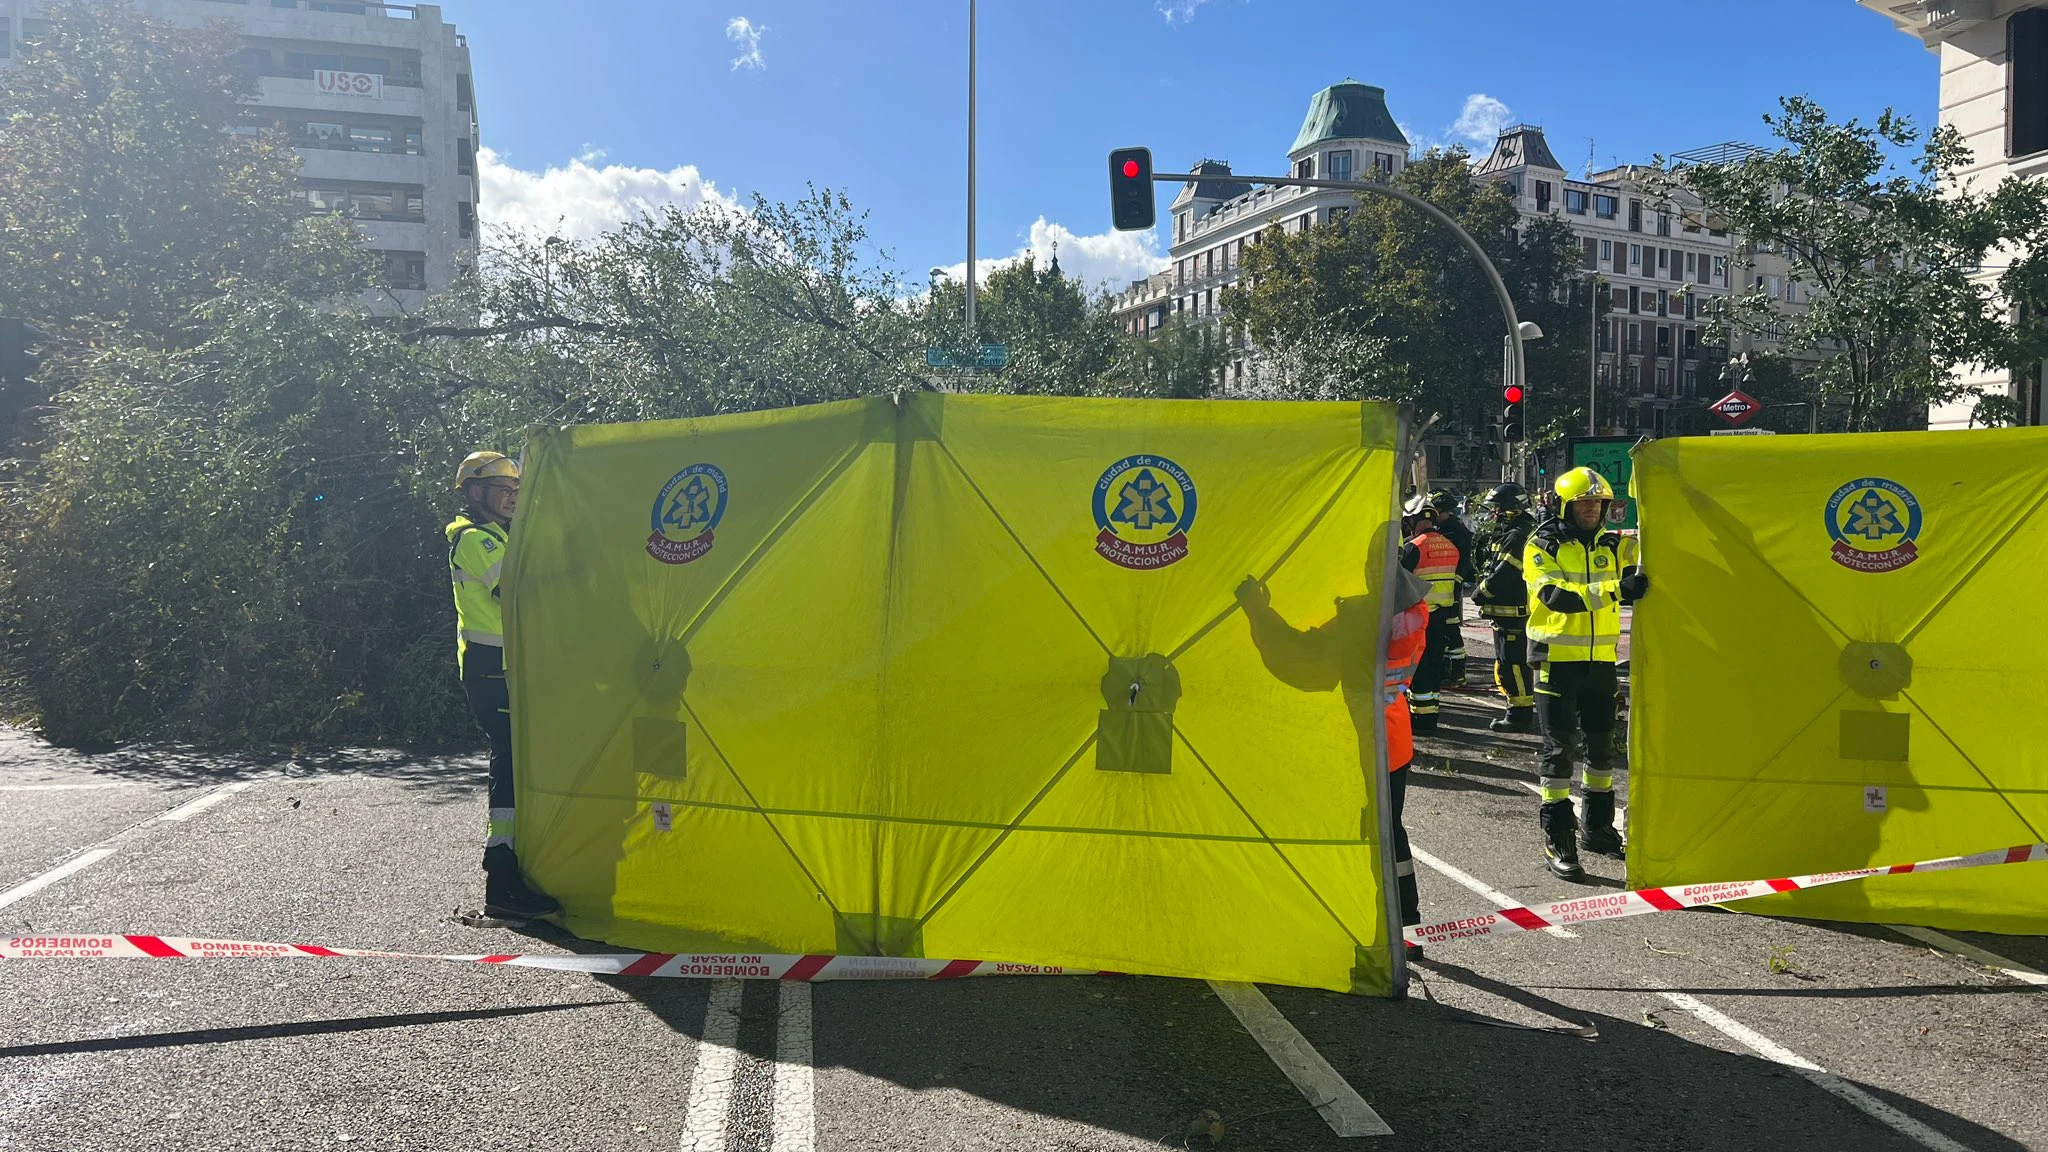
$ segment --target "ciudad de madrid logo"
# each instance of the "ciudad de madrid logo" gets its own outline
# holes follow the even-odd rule
[[[663,485],[653,504],[647,550],[656,561],[676,565],[691,563],[712,551],[716,528],[725,513],[728,499],[728,480],[720,468],[708,463],[697,463],[680,470]]]
[[[1917,540],[1922,528],[1922,508],[1910,489],[1894,481],[1874,476],[1849,481],[1836,489],[1828,500],[1825,512],[1826,525],[1833,542],[1831,557],[1838,564],[1854,571],[1876,573],[1897,570],[1914,562],[1919,556]]]
[[[1197,508],[1197,488],[1185,469],[1165,457],[1144,454],[1129,456],[1111,464],[1094,486],[1091,506],[1098,533],[1094,550],[1109,562],[1131,570],[1157,570],[1179,562],[1189,554],[1188,534],[1194,524]]]

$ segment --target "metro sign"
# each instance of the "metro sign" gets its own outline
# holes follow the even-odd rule
[[[1708,405],[1708,410],[1735,425],[1745,424],[1757,414],[1764,405],[1740,390],[1736,388],[1726,396]]]

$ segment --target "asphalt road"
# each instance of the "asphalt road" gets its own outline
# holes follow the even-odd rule
[[[1392,1132],[1341,1139],[1316,1105],[1247,1030],[1214,986],[1146,977],[802,985],[597,977],[529,970],[373,960],[0,962],[0,1149],[707,1149],[773,1152],[857,1149],[1399,1148],[1912,1150],[2048,1148],[2048,986],[2026,982],[2024,967],[2048,971],[2048,939],[1972,936],[1951,943],[1991,950],[2020,976],[1880,927],[1780,920],[1709,910],[1432,947],[1405,1002],[1269,987],[1263,997],[1301,1039],[1290,1064],[1324,1060]],[[485,818],[479,764],[370,754],[310,762],[228,763],[178,755],[85,756],[0,732],[0,933],[95,930],[320,942],[434,953],[594,950],[557,934],[462,926],[450,913],[477,900],[476,844]],[[1426,741],[1409,796],[1409,829],[1430,862],[1420,872],[1426,917],[1489,910],[1495,893],[1521,903],[1584,894],[1540,866],[1530,740],[1486,734],[1491,699],[1452,694],[1446,738]],[[1588,856],[1592,871],[1618,886],[1621,864]],[[17,886],[74,867],[26,896]]]

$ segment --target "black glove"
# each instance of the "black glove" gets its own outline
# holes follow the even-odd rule
[[[1537,598],[1543,605],[1553,611],[1561,613],[1581,613],[1589,611],[1585,602],[1579,594],[1554,585],[1545,585],[1538,589]]]
[[[1632,602],[1640,599],[1648,592],[1649,580],[1646,574],[1638,570],[1623,576],[1619,582],[1619,592],[1623,600]]]

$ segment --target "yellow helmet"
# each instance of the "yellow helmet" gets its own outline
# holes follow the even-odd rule
[[[487,450],[470,453],[459,465],[455,485],[456,490],[461,490],[471,481],[501,477],[518,479],[521,474],[518,464],[503,453]]]
[[[1615,498],[1612,486],[1604,477],[1589,467],[1579,467],[1563,473],[1555,482],[1554,489],[1561,503],[1568,504],[1577,500],[1592,499],[1611,501]]]

